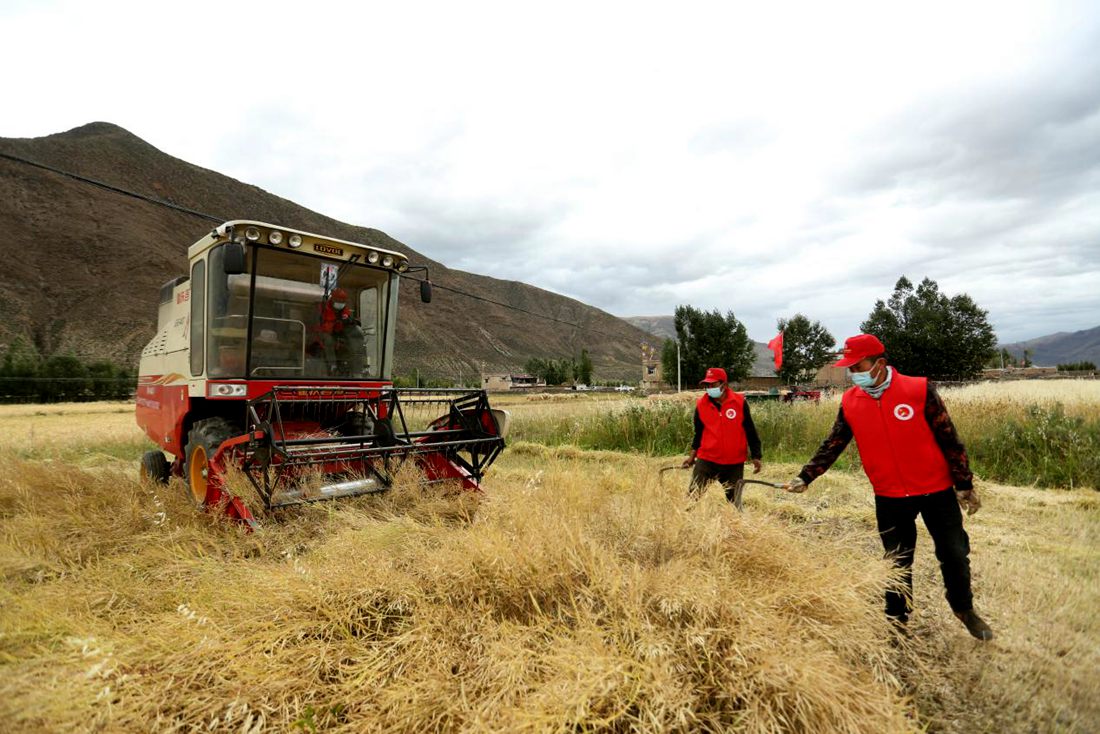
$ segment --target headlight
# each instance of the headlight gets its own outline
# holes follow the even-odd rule
[[[394,260],[392,256],[386,255],[382,260],[382,266],[388,268],[393,266]]]
[[[379,259],[379,253],[375,252],[376,251],[372,251],[368,253],[367,259],[368,263],[373,264],[378,263]]]
[[[407,271],[409,266],[407,261],[402,260],[398,263],[397,268],[398,272],[403,272]]]
[[[224,398],[245,397],[247,394],[247,385],[242,383],[208,383],[207,388],[207,396],[213,398]]]
[[[253,242],[259,240],[260,234],[258,228],[254,227],[248,227],[245,232],[246,239]]]
[[[292,234],[289,238],[288,243],[291,248],[297,248],[301,247],[302,243],[302,239],[300,235],[296,234]]]
[[[281,243],[283,239],[283,234],[278,231],[270,231],[268,238],[270,244],[277,245]]]

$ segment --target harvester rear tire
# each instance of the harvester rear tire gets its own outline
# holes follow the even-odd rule
[[[184,478],[188,496],[197,507],[206,505],[208,470],[208,462],[221,444],[226,440],[240,433],[230,422],[222,418],[209,418],[195,422],[188,435],[185,451]]]
[[[140,474],[142,481],[149,481],[161,484],[167,484],[170,474],[170,466],[163,452],[156,450],[152,450],[144,453],[141,460]]]

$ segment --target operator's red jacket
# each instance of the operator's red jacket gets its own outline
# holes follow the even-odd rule
[[[345,324],[349,323],[351,319],[351,312],[350,308],[346,306],[342,309],[338,311],[332,306],[331,302],[327,302],[321,307],[320,322],[316,328],[317,331],[327,333],[338,333],[344,330]]]

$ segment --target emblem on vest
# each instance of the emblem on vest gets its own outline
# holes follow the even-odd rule
[[[898,404],[894,409],[893,413],[896,418],[901,421],[907,421],[913,418],[915,411],[910,405],[902,403],[904,404]]]
[[[725,418],[733,420],[737,415],[737,411],[733,408],[728,408],[725,412]]]

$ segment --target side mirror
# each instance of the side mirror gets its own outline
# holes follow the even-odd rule
[[[246,265],[245,260],[245,248],[243,244],[236,242],[229,242],[224,245],[223,268],[226,275],[244,274]]]
[[[432,286],[430,281],[426,280],[422,280],[420,283],[420,297],[422,302],[426,304],[431,303],[432,297]]]

